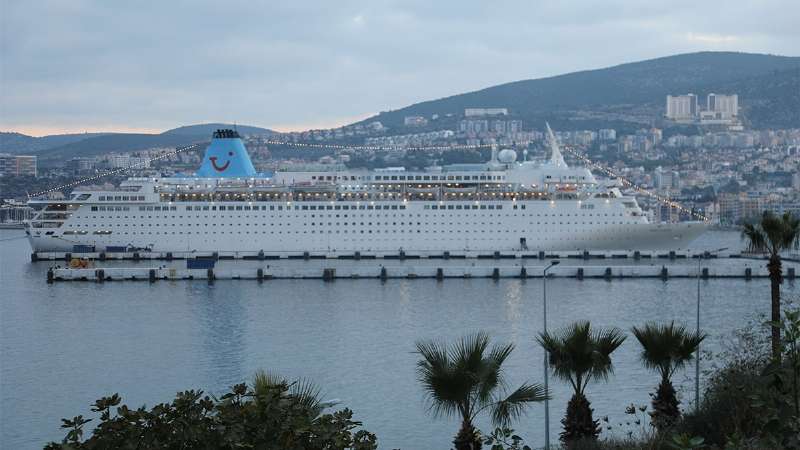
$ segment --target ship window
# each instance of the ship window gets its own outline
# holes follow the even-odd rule
[[[456,208],[454,209],[459,209],[459,210],[463,208],[463,206],[461,205],[456,205]]]
[[[99,201],[105,201],[105,196],[99,196]]]
[[[98,211],[98,207],[94,206],[92,206],[91,209],[91,211]]]
[[[192,207],[190,206],[186,206],[185,209],[187,211],[191,211],[192,209]]]

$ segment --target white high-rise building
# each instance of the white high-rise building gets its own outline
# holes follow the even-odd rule
[[[696,95],[689,93],[690,94],[676,96],[668,95],[666,98],[666,118],[674,120],[686,120],[695,118],[698,113],[698,104]]]
[[[729,119],[738,116],[738,94],[728,95],[724,95],[709,93],[707,99],[707,110],[714,112],[720,119]]]

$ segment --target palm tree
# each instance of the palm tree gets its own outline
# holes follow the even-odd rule
[[[418,363],[418,378],[426,393],[434,416],[458,416],[461,420],[461,428],[453,442],[457,450],[476,450],[481,448],[481,438],[473,423],[478,414],[489,409],[494,425],[507,426],[521,415],[529,403],[544,401],[548,393],[538,384],[523,384],[504,398],[498,391],[505,384],[502,366],[514,348],[513,344],[496,345],[489,351],[489,336],[482,332],[463,337],[452,345],[431,341],[421,341],[416,344],[417,351],[422,357]]]
[[[775,360],[780,360],[781,353],[780,322],[780,285],[783,279],[782,270],[781,252],[792,248],[797,249],[800,244],[800,219],[787,212],[780,216],[768,211],[764,211],[760,222],[755,224],[745,224],[742,233],[742,238],[747,240],[748,251],[769,254],[769,261],[767,265],[771,282],[771,335],[772,355]]]
[[[564,429],[560,436],[561,440],[568,445],[584,439],[595,440],[599,434],[599,421],[593,420],[590,403],[585,396],[585,389],[591,380],[605,380],[613,371],[611,355],[625,340],[623,333],[617,328],[591,330],[590,322],[577,322],[555,333],[541,333],[537,340],[549,355],[548,360],[555,376],[569,382],[574,390],[573,395],[568,404],[566,414],[562,422]]]
[[[674,322],[662,325],[650,322],[641,328],[633,327],[632,332],[642,347],[641,359],[645,367],[657,371],[662,377],[656,393],[652,401],[653,411],[650,413],[652,424],[660,430],[665,430],[675,423],[680,416],[679,404],[671,379],[676,370],[683,367],[691,358],[707,335],[694,332],[688,332],[684,326],[676,326]]]

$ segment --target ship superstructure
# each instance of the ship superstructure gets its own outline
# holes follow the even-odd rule
[[[514,150],[493,151],[492,161],[482,164],[459,164],[413,171],[400,167],[374,170],[308,171],[280,171],[265,177],[255,171],[239,135],[233,130],[216,131],[197,174],[191,177],[130,178],[113,190],[76,190],[65,200],[32,199],[29,204],[39,210],[26,228],[33,251],[70,251],[77,246],[90,247],[98,251],[223,252],[261,251],[276,254],[336,255],[347,254],[440,254],[447,252],[640,250],[683,249],[705,229],[705,223],[651,224],[633,197],[624,195],[616,186],[599,182],[588,169],[567,166],[551,133],[551,158],[548,162],[518,161]]]

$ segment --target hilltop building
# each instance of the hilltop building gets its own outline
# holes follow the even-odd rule
[[[689,93],[690,94],[674,96],[667,94],[666,101],[666,117],[671,120],[682,121],[682,120],[689,121],[697,117],[698,113],[698,103],[696,95]]]
[[[421,116],[406,116],[404,119],[404,126],[423,126],[427,125],[428,121],[425,117]]]
[[[493,116],[501,115],[504,116],[508,115],[508,108],[466,108],[464,111],[464,116],[467,117]]]

